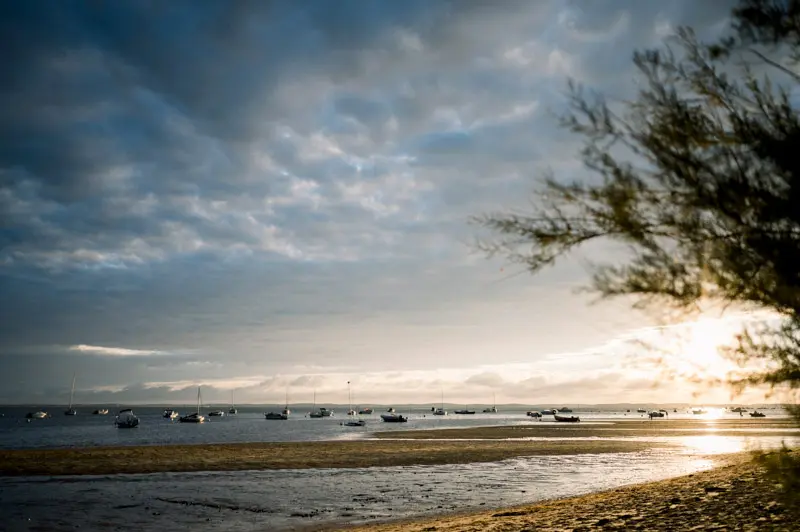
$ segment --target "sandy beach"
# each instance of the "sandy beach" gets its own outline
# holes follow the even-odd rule
[[[131,473],[327,468],[354,468],[384,466],[425,465],[497,461],[522,456],[633,452],[645,449],[652,444],[633,441],[555,441],[551,442],[503,441],[472,442],[468,441],[417,441],[413,440],[391,441],[367,440],[358,441],[226,444],[82,448],[78,449],[6,450],[0,451],[0,475],[14,476],[27,475],[89,475]]]
[[[476,532],[481,531],[543,531],[616,529],[633,530],[797,530],[800,514],[796,508],[787,508],[782,503],[775,483],[765,476],[763,469],[745,453],[720,458],[720,468],[657,482],[625,487],[580,497],[545,502],[519,507],[497,509],[469,514],[350,528],[349,530],[367,530],[379,532],[450,531]]]
[[[566,423],[560,424],[533,422],[523,425],[424,430],[395,431],[379,432],[374,436],[384,439],[498,439],[541,438],[585,438],[666,437],[690,436],[716,434],[727,436],[751,436],[757,434],[767,434],[775,436],[800,436],[800,432],[790,419],[743,419],[703,420],[657,420],[639,419],[578,423]]]

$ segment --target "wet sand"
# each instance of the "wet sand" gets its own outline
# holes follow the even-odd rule
[[[651,443],[631,441],[598,441],[594,440],[538,442],[501,440],[480,442],[462,441],[399,441],[363,440],[357,441],[270,443],[106,447],[71,449],[24,450],[0,450],[0,476],[133,474],[137,473],[325,468],[356,468],[386,466],[431,465],[497,461],[522,456],[572,455],[577,454],[635,452],[651,447]]]
[[[609,438],[642,437],[672,437],[706,435],[739,436],[769,435],[774,436],[800,436],[800,432],[790,419],[751,419],[697,420],[639,419],[573,423],[542,423],[535,420],[523,425],[423,430],[377,432],[375,436],[382,439],[410,439],[421,440],[444,439],[475,439],[500,440],[518,438],[586,438],[590,437]]]
[[[476,531],[571,530],[575,531],[609,529],[646,530],[797,530],[800,510],[782,505],[775,483],[764,475],[763,469],[750,459],[748,454],[725,457],[721,467],[708,471],[657,482],[626,487],[585,496],[470,514],[351,528],[355,530],[371,530],[383,532],[444,531]]]

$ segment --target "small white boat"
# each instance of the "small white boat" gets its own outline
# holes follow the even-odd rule
[[[176,419],[179,417],[179,413],[177,411],[170,409],[165,409],[162,415],[165,418],[172,420]]]
[[[92,412],[93,415],[106,415],[109,413],[108,409],[97,409]]]
[[[215,410],[217,411],[212,411],[208,413],[208,416],[213,417],[224,417],[225,413],[224,411],[220,410]]]
[[[387,413],[392,413],[392,414],[396,412],[395,408],[391,407],[388,410],[387,408]]]
[[[366,415],[370,415],[374,412],[372,408],[368,407],[361,409],[359,409],[359,414]]]
[[[120,410],[115,419],[115,426],[118,428],[133,428],[138,427],[140,421],[138,417],[133,414],[132,409],[124,409]]]
[[[708,411],[702,408],[694,408],[696,409],[692,409],[691,411],[693,415],[704,415],[708,413]]]
[[[442,391],[442,400],[440,408],[432,408],[433,414],[433,415],[440,416],[445,416],[447,415],[447,411],[443,408],[443,389]]]
[[[40,410],[35,412],[26,414],[26,418],[31,419],[45,419],[51,416],[46,412]]]
[[[352,409],[352,399],[351,392],[350,381],[348,381],[348,416],[354,416],[358,415],[356,411]],[[353,420],[340,423],[342,426],[355,427],[361,427],[366,425],[365,421],[361,419]]]

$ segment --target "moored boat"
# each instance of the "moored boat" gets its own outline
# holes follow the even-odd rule
[[[280,412],[267,412],[269,413],[265,413],[265,419],[270,420],[288,420],[289,416],[287,414]]]
[[[208,412],[208,416],[213,417],[224,417],[225,413],[225,412],[221,410],[218,410],[214,411]]]
[[[195,424],[203,423],[206,421],[205,417],[200,414],[201,396],[200,388],[198,385],[197,398],[197,403],[196,412],[189,414],[185,416],[179,417],[179,422],[184,423],[197,423]]]
[[[560,422],[579,422],[580,418],[577,416],[563,416],[556,413],[554,416],[555,421]]]
[[[370,415],[374,412],[372,408],[368,407],[361,409],[359,409],[359,414],[364,415]]]
[[[50,417],[50,416],[47,412],[40,410],[38,411],[26,414],[26,418],[31,419],[45,419]]]
[[[115,419],[114,425],[118,428],[134,428],[138,426],[140,422],[139,418],[132,412],[132,409],[124,409],[119,411]]]
[[[76,375],[74,372],[73,376],[71,389],[70,398],[68,409],[64,413],[65,415],[70,416],[76,416],[77,414],[76,410],[73,407],[73,402],[75,385]]]
[[[408,419],[402,415],[394,413],[389,413],[385,414],[381,414],[381,417],[384,422],[397,423],[403,423],[408,421]]]
[[[165,409],[162,415],[162,417],[173,420],[179,417],[179,413],[177,411],[170,409]]]
[[[752,412],[749,415],[754,418],[761,418],[766,417],[766,414],[763,413],[756,410]]]
[[[538,411],[528,411],[527,413],[526,411],[526,416],[534,418],[540,418],[542,417],[542,413]]]
[[[473,410],[469,410],[465,405],[465,409],[459,410],[454,411],[455,414],[462,415],[473,415],[477,412]]]
[[[108,409],[97,409],[92,412],[93,415],[106,415],[109,413]]]

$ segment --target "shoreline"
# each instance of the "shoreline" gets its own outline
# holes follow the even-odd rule
[[[394,532],[453,531],[477,532],[485,530],[505,531],[530,530],[589,530],[615,528],[630,530],[748,529],[793,530],[800,517],[800,510],[784,507],[776,486],[748,451],[716,457],[717,465],[709,470],[653,482],[631,485],[569,498],[545,500],[527,504],[413,519],[404,519],[376,524],[327,527],[323,530]]]
[[[609,438],[646,437],[673,437],[707,435],[732,436],[791,436],[800,437],[800,429],[790,420],[748,420],[650,420],[632,419],[574,423],[545,423],[533,421],[525,424],[513,425],[500,425],[465,428],[451,428],[417,429],[398,431],[382,431],[374,433],[375,438],[390,440],[408,439],[419,440],[457,440],[461,439],[496,440],[528,438],[585,438],[592,437]]]
[[[654,447],[652,443],[636,441],[584,440],[537,442],[507,440],[485,441],[353,440],[341,441],[275,443],[202,444],[190,445],[105,447],[66,449],[40,449],[0,450],[0,476],[42,476],[132,474],[172,472],[229,471],[325,468],[352,468],[475,463],[499,461],[516,457],[635,452]]]

